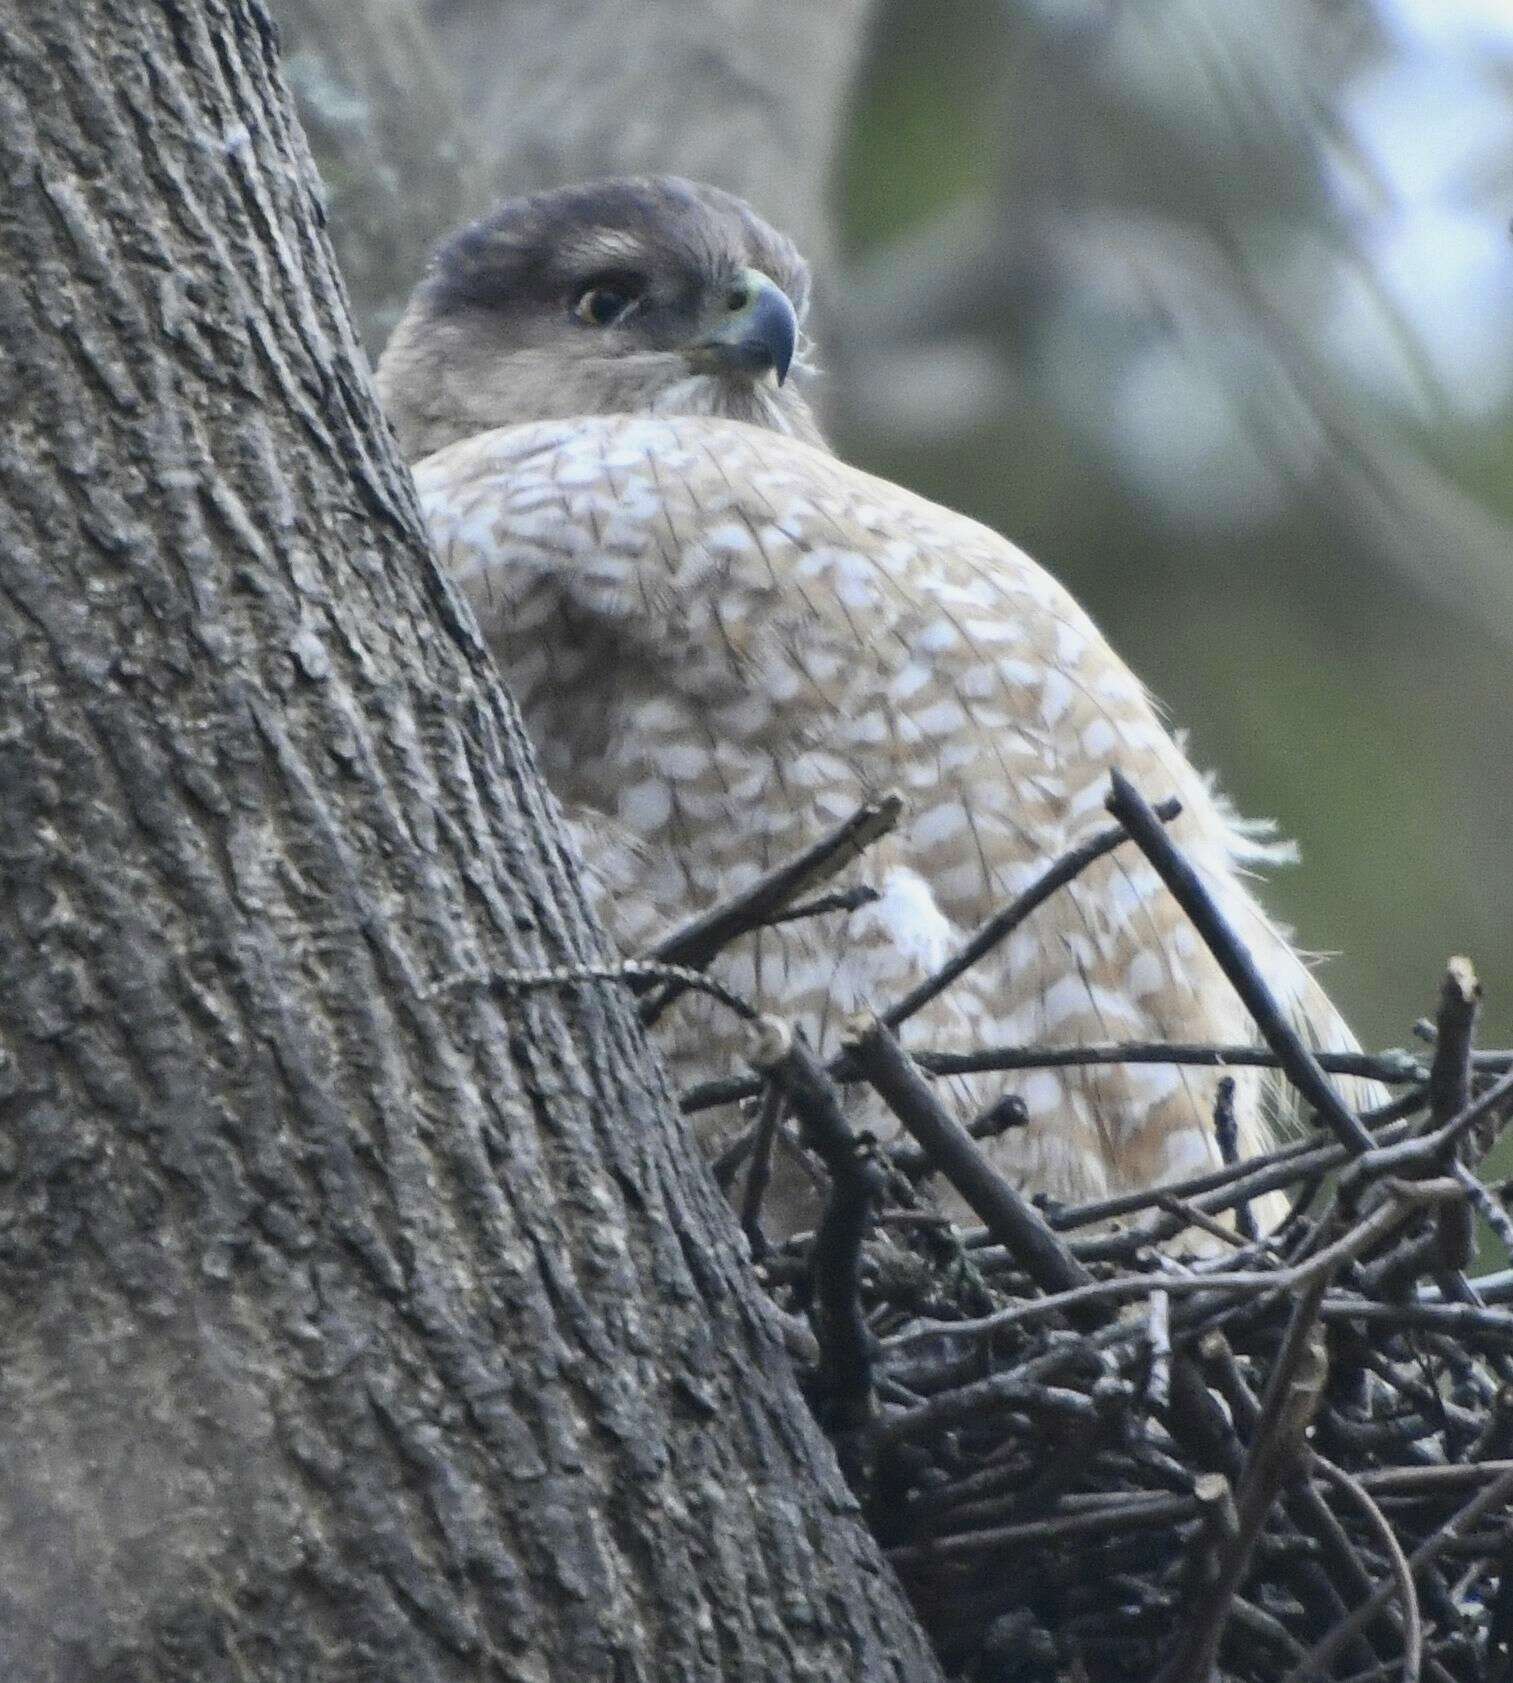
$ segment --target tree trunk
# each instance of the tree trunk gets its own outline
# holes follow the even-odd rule
[[[603,957],[520,730],[460,602],[427,555],[411,494],[372,402],[323,237],[314,176],[275,69],[271,28],[257,0],[0,0],[0,143],[7,211],[0,223],[0,790],[0,1671],[7,1680],[929,1678],[938,1673],[801,1402],[713,1186],[675,1118],[625,996],[613,983],[499,998],[448,977]]]

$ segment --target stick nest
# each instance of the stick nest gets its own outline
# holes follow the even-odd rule
[[[1299,1683],[1305,1678],[1491,1680],[1507,1675],[1513,1596],[1513,1270],[1473,1273],[1476,1231],[1513,1250],[1502,1192],[1475,1172],[1513,1107],[1513,1054],[1473,1050],[1477,984],[1465,960],[1452,960],[1423,1055],[1317,1057],[1296,1041],[1245,952],[1163,830],[1175,808],[1151,808],[1117,775],[1107,803],[1118,824],[1047,872],[909,999],[856,1023],[828,1066],[772,1019],[755,1025],[752,1080],[713,1083],[683,1096],[685,1110],[746,1101],[750,1126],[719,1167],[735,1193],[761,1272],[803,1365],[807,1390],[872,1525],[950,1673],[987,1683],[1036,1680]],[[1258,1029],[1254,1047],[985,1048],[977,1060],[904,1053],[894,1031],[1101,852],[1133,842],[1150,858],[1249,1007]],[[1201,1064],[1265,1063],[1282,1069],[1315,1115],[1317,1131],[1260,1159],[1233,1162],[1232,1082],[1220,1081],[1214,1126],[1226,1167],[1168,1187],[1072,1208],[1027,1202],[994,1172],[977,1139],[1023,1120],[1012,1098],[964,1124],[942,1106],[932,1078],[946,1068],[1010,1069],[1120,1059]],[[676,933],[626,975],[652,1021],[729,941],[768,922],[855,907],[866,890],[814,893],[897,819],[896,801],[872,805],[741,897]],[[829,1185],[817,1233],[769,1247],[759,1217],[769,1161],[789,1133]],[[848,1125],[844,1089],[868,1083],[903,1124],[902,1142],[885,1148]],[[1347,1111],[1329,1077],[1339,1072],[1378,1078],[1398,1096],[1365,1117]],[[922,1189],[933,1175],[947,1179],[981,1223],[962,1230],[932,1210]],[[1291,1212],[1271,1233],[1257,1232],[1252,1201],[1281,1192]]]

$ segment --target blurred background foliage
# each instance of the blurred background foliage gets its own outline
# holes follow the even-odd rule
[[[1267,894],[1307,947],[1335,952],[1328,983],[1369,1045],[1401,1044],[1433,1001],[1446,955],[1471,954],[1487,988],[1486,1040],[1513,1039],[1513,480],[1513,0],[890,0],[278,0],[291,79],[328,189],[332,228],[370,349],[376,351],[433,240],[496,194],[612,170],[670,168],[743,191],[817,257],[823,402],[842,454],[997,526],[1036,554],[1081,598],[1246,813],[1272,815],[1303,851]]]

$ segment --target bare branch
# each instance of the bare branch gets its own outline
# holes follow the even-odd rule
[[[1490,1482],[1469,1502],[1433,1533],[1407,1558],[1410,1574],[1417,1576],[1452,1543],[1465,1534],[1485,1514],[1513,1499],[1513,1467]],[[1397,1581],[1394,1577],[1381,1585],[1366,1602],[1352,1612],[1349,1618],[1329,1632],[1284,1679],[1282,1683],[1304,1683],[1305,1679],[1320,1675],[1344,1643],[1364,1628],[1369,1619],[1385,1606],[1397,1588]]]
[[[1155,811],[1117,769],[1111,775],[1111,792],[1105,804],[1127,829],[1190,919],[1250,1012],[1264,1041],[1277,1056],[1286,1075],[1342,1143],[1355,1152],[1369,1151],[1373,1142],[1368,1131],[1345,1105],[1275,999],[1239,938],[1222,915],[1200,878],[1165,833]]]
[[[985,922],[960,950],[937,971],[882,1014],[881,1021],[886,1028],[895,1029],[927,1005],[1024,922],[1027,917],[1058,890],[1071,882],[1092,864],[1130,839],[1125,830],[1116,827],[1100,832],[1056,861],[1008,907]],[[1156,819],[1168,823],[1181,813],[1180,803],[1170,799],[1153,809]]]
[[[897,825],[904,806],[901,797],[893,792],[863,806],[794,857],[767,872],[740,893],[693,918],[658,941],[647,956],[653,960],[702,969],[737,938],[780,919],[798,899],[830,881]],[[680,990],[669,987],[642,1008],[642,1020],[654,1024]]]
[[[1013,1253],[1033,1279],[1050,1291],[1066,1292],[1089,1283],[1091,1277],[1071,1256],[1037,1211],[997,1173],[964,1128],[946,1113],[894,1037],[878,1018],[864,1015],[847,1026],[844,1051],[942,1173],[986,1224],[991,1234]]]

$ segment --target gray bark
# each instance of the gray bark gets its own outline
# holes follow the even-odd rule
[[[254,0],[0,0],[0,151],[8,199],[0,228],[0,909],[0,1672],[9,1680],[907,1678],[939,1675],[800,1400],[714,1189],[678,1123],[623,993],[598,983],[502,1001],[443,977],[603,957],[518,726],[461,604],[427,555],[408,482],[374,409],[322,231],[312,170],[277,75],[270,26]]]

